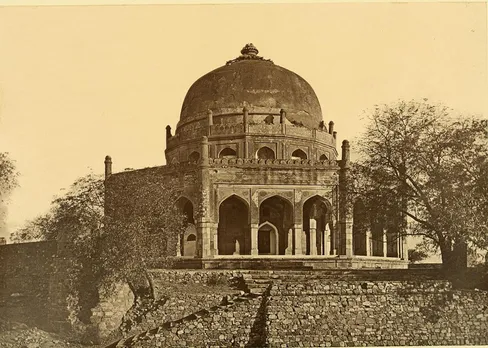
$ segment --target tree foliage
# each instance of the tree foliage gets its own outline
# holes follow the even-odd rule
[[[70,260],[69,271],[71,288],[76,291],[85,287],[86,282],[91,282],[106,290],[111,290],[113,285],[121,281],[129,283],[137,296],[144,290],[149,291],[148,295],[152,295],[146,272],[156,259],[167,265],[168,256],[175,255],[177,238],[182,234],[186,225],[186,218],[175,204],[179,191],[174,179],[163,177],[150,177],[127,172],[111,177],[106,189],[103,177],[90,174],[76,180],[66,192],[53,200],[49,212],[26,223],[23,227],[12,233],[10,238],[12,242],[58,240],[60,255],[65,256]],[[110,198],[107,209],[112,214],[104,215],[106,190]],[[73,294],[81,299],[81,294]]]
[[[108,187],[110,197],[110,204],[107,208],[106,226],[101,242],[101,251],[100,255],[104,273],[103,278],[106,285],[113,284],[119,281],[129,281],[136,295],[153,295],[143,291],[151,290],[146,271],[158,260],[169,267],[168,258],[176,255],[177,241],[186,227],[186,218],[175,203],[180,194],[175,178],[146,175],[130,175],[130,173],[124,173],[116,178],[110,178],[111,182]]]
[[[19,184],[17,180],[18,174],[15,168],[15,165],[12,159],[10,158],[8,153],[4,153],[0,152],[0,203],[4,202],[7,197],[12,190]]]
[[[416,263],[421,261],[427,258],[428,256],[428,255],[425,251],[417,249],[409,249],[408,252],[408,258],[410,263]]]
[[[488,244],[488,131],[486,122],[472,117],[455,118],[447,107],[414,101],[401,101],[393,105],[377,106],[368,117],[369,124],[356,145],[361,157],[354,166],[355,192],[369,208],[371,214],[383,220],[397,219],[397,224],[401,225],[403,221],[409,220],[408,229],[406,225],[400,226],[399,231],[404,234],[421,235],[433,246],[440,248],[445,267],[454,267],[465,245],[474,248],[486,248]]]

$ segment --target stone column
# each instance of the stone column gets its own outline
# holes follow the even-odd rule
[[[387,246],[388,246],[387,243],[387,234],[385,229],[383,229],[383,256],[386,257],[387,257],[387,249],[388,251]]]
[[[240,255],[240,244],[238,240],[236,238],[235,243],[235,248],[233,254],[234,255]]]
[[[251,223],[251,255],[256,255],[256,257],[259,253],[258,248],[258,224],[254,223]]]
[[[344,252],[347,257],[353,257],[353,213],[352,200],[353,198],[350,192],[351,179],[350,174],[350,146],[348,141],[344,140],[342,144],[342,157],[340,162],[339,183],[339,191],[340,195],[339,200],[339,227],[340,239],[344,238],[345,246],[341,245],[340,253]],[[333,123],[329,125],[329,130],[333,127]]]
[[[248,116],[248,110],[245,106],[243,109],[243,131],[245,135],[244,138],[244,156],[242,156],[246,159],[249,158],[249,143],[246,135],[248,132],[248,121],[249,123]]]
[[[177,237],[176,250],[176,255],[177,257],[181,257],[182,256],[181,253],[181,236],[179,236]]]
[[[293,253],[293,232],[291,228],[288,231],[287,239],[287,243],[288,243],[287,247],[285,250],[285,255],[292,255]]]
[[[318,234],[319,250],[319,255],[324,255],[324,231],[320,231],[319,236]]]
[[[402,241],[402,247],[403,251],[402,256],[403,256],[402,258],[403,260],[408,261],[408,251],[407,236],[403,236],[401,237]]]
[[[372,240],[371,239],[371,231],[368,229],[365,233],[366,252],[366,256],[371,256],[371,249],[372,251],[371,244]]]
[[[326,255],[330,255],[331,244],[330,243],[331,237],[330,233],[330,229],[329,224],[326,224],[325,230],[324,233],[324,249],[325,249],[323,254]]]
[[[302,228],[301,238],[302,254],[303,255],[307,255],[306,247],[307,243],[307,241],[306,230],[305,232]]]
[[[211,241],[213,236],[212,231],[212,224],[209,211],[210,205],[210,180],[208,171],[209,161],[209,155],[208,150],[209,146],[207,137],[203,136],[201,144],[201,152],[200,175],[201,184],[200,201],[200,209],[197,221],[197,251],[196,256],[205,258],[212,256],[214,252],[211,249]]]
[[[213,119],[213,114],[211,110],[209,110],[211,109],[207,110],[207,117],[208,129],[208,133],[207,133],[209,136],[212,135]]]
[[[216,224],[213,224],[213,255],[219,255],[218,244],[218,223],[214,223]]]
[[[302,255],[302,225],[300,224],[296,224],[294,225],[295,239],[295,249],[294,251],[295,255]]]
[[[352,221],[348,219],[345,223],[345,240],[346,256],[350,257],[353,256],[353,225]]]
[[[110,156],[108,154],[105,158],[104,165],[105,163],[105,179],[109,179],[107,178],[110,177],[112,173],[112,160]]]
[[[310,227],[309,231],[310,241],[310,255],[317,255],[317,248],[316,229],[316,220],[314,219],[310,219],[309,225]]]

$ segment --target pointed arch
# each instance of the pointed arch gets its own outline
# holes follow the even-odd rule
[[[323,154],[319,157],[319,161],[328,161],[328,157],[327,154]]]
[[[306,160],[308,157],[306,153],[303,150],[299,149],[295,149],[297,150],[293,151],[292,156],[291,158],[295,160],[299,160],[298,159],[302,160]]]
[[[232,193],[225,196],[218,202],[218,206],[220,209],[221,204],[228,199],[234,197],[244,203],[249,210],[250,206],[250,205],[248,201],[243,197],[235,193]]]
[[[176,200],[176,205],[179,211],[183,213],[187,218],[188,223],[190,223],[194,224],[194,206],[195,206],[192,200],[186,196],[182,195]]]
[[[258,254],[265,255],[275,255],[279,254],[279,232],[276,226],[269,221],[265,221],[258,226]]]
[[[262,146],[264,147],[259,148],[256,153],[256,158],[259,159],[266,159],[264,160],[271,159],[275,159],[276,157],[275,152],[270,148],[266,146]]]
[[[251,237],[249,221],[249,205],[242,197],[232,194],[221,201],[218,207],[218,212],[219,216],[218,220],[217,239],[216,243],[218,248],[218,255],[233,255],[236,251],[236,241],[238,241],[240,254],[250,254],[251,248]]]
[[[188,161],[193,162],[198,162],[200,158],[200,153],[197,151],[193,151],[188,157]]]
[[[289,229],[293,226],[294,221],[293,208],[293,204],[287,199],[278,194],[274,194],[262,201],[259,206],[259,225],[268,222],[275,226],[277,230],[277,241],[278,245],[276,254],[284,255],[287,247],[286,243],[288,242],[287,234]]]
[[[221,158],[225,158],[229,159],[232,158],[236,158],[237,156],[237,152],[233,149],[229,147],[225,147],[227,148],[222,149],[219,153],[218,157]]]

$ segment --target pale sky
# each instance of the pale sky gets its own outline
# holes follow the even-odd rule
[[[244,44],[251,42],[259,49],[261,55],[305,78],[316,91],[326,121],[334,120],[339,140],[352,139],[363,129],[359,116],[376,104],[392,102],[398,99],[427,98],[434,102],[442,102],[462,112],[487,115],[487,9],[484,3],[390,3],[328,4],[182,5],[63,7],[0,7],[0,151],[8,151],[15,160],[20,176],[20,186],[11,197],[5,236],[28,220],[46,211],[54,195],[91,169],[96,173],[103,173],[104,155],[112,155],[114,171],[164,164],[165,125],[175,128],[186,91],[196,79],[238,55]]]

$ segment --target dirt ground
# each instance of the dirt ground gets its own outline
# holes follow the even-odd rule
[[[0,348],[78,348],[99,348],[103,346],[87,346],[67,341],[55,334],[44,331],[37,328],[32,328],[20,323],[7,322],[0,320]]]

